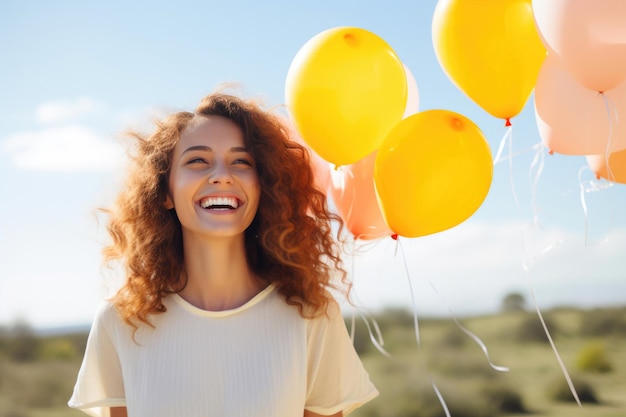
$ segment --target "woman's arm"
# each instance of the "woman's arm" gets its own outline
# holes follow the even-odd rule
[[[113,417],[127,417],[127,411],[126,407],[112,407],[110,410],[110,416]]]

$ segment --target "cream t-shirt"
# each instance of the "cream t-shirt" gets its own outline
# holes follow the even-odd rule
[[[109,407],[126,406],[130,417],[259,417],[300,417],[305,409],[318,414],[329,415],[341,411],[346,415],[378,394],[353,347],[337,304],[333,302],[328,315],[313,319],[303,319],[295,307],[288,305],[271,284],[250,301],[237,309],[215,312],[198,309],[176,294],[169,295],[163,300],[168,312],[152,316],[154,327],[142,326],[136,333],[134,342],[131,328],[122,321],[111,303],[104,303],[97,313],[90,333],[84,358],[69,406],[80,409],[92,416],[109,417]]]

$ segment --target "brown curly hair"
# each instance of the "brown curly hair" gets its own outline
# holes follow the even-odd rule
[[[123,320],[136,329],[141,322],[150,325],[149,316],[166,311],[162,298],[185,287],[181,225],[174,211],[165,208],[172,153],[177,142],[191,120],[196,116],[217,115],[230,119],[242,129],[245,145],[255,160],[261,187],[261,195],[256,217],[245,233],[246,256],[250,267],[256,275],[275,285],[288,304],[296,306],[303,317],[311,317],[323,314],[332,298],[328,290],[333,289],[348,294],[349,286],[341,261],[338,241],[343,225],[342,220],[328,209],[326,195],[316,187],[307,149],[290,138],[283,120],[253,101],[221,93],[213,93],[202,100],[195,112],[178,112],[156,123],[156,129],[150,136],[131,131],[128,135],[136,141],[126,182],[112,209],[104,210],[109,216],[107,229],[113,241],[103,250],[105,262],[119,261],[125,266],[126,282],[112,299]],[[337,234],[333,233],[333,221],[338,223]]]

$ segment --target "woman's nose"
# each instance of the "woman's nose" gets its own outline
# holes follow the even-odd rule
[[[224,163],[217,163],[211,171],[208,179],[209,183],[232,183],[232,176],[228,166]]]

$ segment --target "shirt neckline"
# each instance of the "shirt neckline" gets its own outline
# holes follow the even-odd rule
[[[188,302],[177,293],[170,294],[168,297],[170,297],[179,305],[192,314],[205,317],[223,317],[233,315],[251,308],[266,298],[274,291],[275,285],[272,283],[265,288],[245,303],[240,306],[233,309],[223,310],[220,311],[206,310],[199,308]]]

